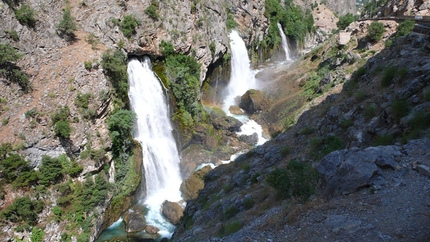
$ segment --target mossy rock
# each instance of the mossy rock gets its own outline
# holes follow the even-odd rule
[[[254,114],[255,112],[262,111],[265,105],[266,105],[266,101],[264,95],[261,91],[253,89],[249,89],[244,95],[242,95],[239,107],[243,109],[246,112],[250,114]]]

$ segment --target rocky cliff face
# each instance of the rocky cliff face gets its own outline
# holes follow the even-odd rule
[[[426,0],[422,1],[408,0],[397,0],[393,1],[388,1],[385,5],[383,9],[383,12],[384,16],[391,16],[412,15],[429,16],[430,14],[430,1]]]
[[[338,1],[334,0],[335,1],[327,0],[329,1],[324,1],[328,8],[334,12],[339,16],[342,16],[348,13],[354,14],[355,16],[356,12],[356,0],[342,0]]]

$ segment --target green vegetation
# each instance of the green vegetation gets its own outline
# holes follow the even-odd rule
[[[111,84],[114,89],[114,94],[116,98],[114,100],[114,105],[116,109],[127,108],[129,103],[128,98],[128,79],[127,71],[126,56],[119,50],[115,50],[109,49],[103,53],[102,58],[101,64]]]
[[[61,20],[59,24],[57,26],[56,25],[59,36],[66,39],[68,41],[74,40],[75,36],[74,31],[78,30],[77,29],[77,25],[74,19],[71,14],[71,9],[70,7],[66,7],[63,11],[63,15]]]
[[[15,223],[33,225],[37,224],[38,215],[43,209],[43,200],[36,200],[32,201],[28,196],[24,196],[16,199],[13,203],[0,212],[0,219],[11,222]]]
[[[353,22],[357,19],[356,18],[353,14],[349,13],[348,13],[345,15],[340,17],[338,22],[337,23],[337,27],[341,30],[345,29],[348,26]]]
[[[40,173],[39,178],[39,183],[43,185],[48,186],[52,184],[54,184],[63,178],[62,170],[62,166],[58,158],[52,158],[48,156],[44,155],[42,158],[42,164],[39,169]]]
[[[63,120],[55,123],[55,127],[54,131],[55,133],[58,137],[66,139],[69,138],[70,134],[72,130],[70,126],[70,125],[69,121],[65,120]]]
[[[35,227],[33,227],[32,232],[31,238],[31,242],[42,242],[43,240],[44,235],[44,231],[42,229]]]
[[[344,144],[342,140],[338,137],[333,135],[329,135],[329,136],[322,138],[318,137],[314,138],[310,141],[311,153],[311,158],[318,160],[322,158],[324,156],[336,150],[341,150],[344,146]]]
[[[158,10],[159,8],[159,4],[157,0],[151,0],[151,4],[144,10],[144,13],[148,15],[152,19],[157,21],[159,18]]]
[[[368,30],[368,32],[367,37],[372,41],[377,41],[381,40],[382,36],[385,31],[384,25],[382,23],[378,22],[373,22],[369,25]]]
[[[233,221],[229,223],[228,222],[225,226],[224,223],[221,227],[218,232],[218,236],[220,237],[224,237],[232,234],[240,230],[243,226],[241,222],[239,221]]]
[[[19,38],[18,34],[16,30],[4,30],[5,33],[9,35],[9,36],[12,40],[17,41],[19,40]]]
[[[376,104],[372,104],[368,106],[364,109],[364,116],[366,120],[370,120],[371,119],[377,115],[377,108]]]
[[[94,118],[95,114],[96,114],[96,110],[92,108],[89,108],[89,105],[90,101],[93,97],[91,93],[78,93],[78,94],[74,102],[75,106],[77,107],[79,111],[82,115],[84,119],[90,119]]]
[[[91,33],[85,38],[86,42],[90,44],[92,49],[95,50],[99,49],[97,47],[97,46],[99,42],[99,38],[97,37],[92,33]]]
[[[85,61],[84,64],[85,69],[89,71],[92,69],[92,61]]]
[[[4,143],[0,148],[1,155],[3,159],[0,164],[0,167],[2,172],[0,173],[6,183],[11,183],[15,187],[24,187],[36,184],[38,180],[38,174],[33,168],[29,166],[30,164],[21,156],[17,154],[13,154],[7,155],[11,152],[12,148],[9,143]]]
[[[395,141],[393,136],[389,134],[384,133],[384,134],[377,135],[374,140],[373,145],[374,146],[378,146],[389,145],[394,144],[394,140]]]
[[[194,121],[199,121],[205,118],[206,114],[201,105],[198,101],[200,92],[200,65],[195,58],[183,54],[175,53],[172,43],[162,42],[161,45],[163,54],[165,57],[165,70],[166,84],[171,88],[178,108],[174,116],[179,122],[183,130],[191,130],[194,124]]]
[[[306,34],[314,31],[314,20],[310,11],[308,10],[304,11],[300,6],[296,5],[290,0],[284,1],[285,5],[283,6],[280,0],[265,0],[265,16],[269,19],[270,23],[268,34],[264,38],[263,42],[263,46],[271,48],[275,47],[281,43],[281,39],[279,35],[279,31],[276,23],[280,23],[284,29],[285,34],[291,39],[299,43],[303,43],[305,38]]]
[[[396,37],[400,37],[405,36],[411,32],[414,28],[415,24],[415,21],[409,19],[402,22],[398,25],[397,30]]]
[[[30,89],[30,84],[28,80],[28,76],[23,72],[21,70],[15,63],[22,58],[23,55],[17,52],[11,45],[7,44],[0,44],[0,75],[10,81],[18,84],[22,88],[24,92],[28,92]]]
[[[35,14],[33,9],[28,5],[26,4],[22,4],[20,8],[17,10],[15,10],[15,16],[19,22],[23,25],[26,25],[32,28],[35,26],[36,21],[34,17]]]
[[[110,135],[112,139],[112,152],[115,157],[120,157],[125,154],[131,152],[132,147],[131,134],[133,127],[135,115],[132,111],[126,110],[119,110],[112,115],[108,122],[108,128],[110,132]]]
[[[391,106],[391,112],[393,115],[394,119],[398,122],[402,117],[406,116],[409,112],[409,105],[407,101],[408,100],[402,100],[396,99],[392,101]]]
[[[228,30],[231,30],[237,27],[237,24],[234,18],[234,14],[229,11],[231,10],[227,9],[227,16],[226,25]]]
[[[308,164],[304,164],[296,161],[295,160],[291,160],[287,167],[282,169],[278,168],[269,173],[266,180],[268,184],[274,188],[278,191],[277,198],[285,199],[293,196],[293,197],[302,201],[306,201],[315,191],[316,186],[318,181],[318,173],[315,168]]]
[[[132,15],[126,15],[123,20],[119,25],[120,29],[127,38],[131,38],[132,35],[136,33],[136,27],[140,25],[140,21],[137,19]]]

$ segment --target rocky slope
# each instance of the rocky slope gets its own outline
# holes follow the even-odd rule
[[[304,87],[314,79],[302,73],[300,61],[306,62],[305,66],[319,70],[328,68],[310,94],[321,92],[319,97],[312,96],[308,108],[291,113],[299,118],[296,123],[292,117],[285,125],[286,130],[267,143],[238,158],[234,163],[221,166],[206,174],[204,187],[197,199],[188,203],[182,223],[174,235],[173,241],[235,241],[239,240],[252,241],[270,240],[275,241],[366,241],[375,239],[397,241],[426,241],[430,239],[428,210],[430,186],[428,155],[429,143],[429,122],[428,109],[430,97],[428,56],[430,44],[426,35],[413,34],[400,38],[391,35],[396,24],[392,22],[384,22],[386,33],[381,42],[367,42],[366,37],[368,22],[359,22],[348,27],[353,36],[347,46],[341,47],[332,42],[317,48],[305,56],[295,65],[288,67],[279,78],[272,81],[280,98],[284,92],[279,89],[282,83],[289,87]],[[276,121],[281,111],[288,113],[288,105],[273,112],[263,110],[262,119]],[[302,90],[290,97],[310,99],[307,93]],[[385,47],[384,41],[395,39],[391,47]],[[315,179],[315,172],[319,173],[319,179]],[[312,187],[317,189],[312,196]],[[325,83],[332,83],[325,87]]]
[[[383,12],[384,16],[393,16],[410,15],[414,15],[429,16],[430,12],[430,1],[426,0],[422,1],[409,0],[403,1],[399,1],[395,0],[397,1],[388,1],[383,8],[382,14]]]

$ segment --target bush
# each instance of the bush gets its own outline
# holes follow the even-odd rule
[[[378,146],[389,145],[394,144],[394,140],[395,141],[392,135],[388,134],[383,134],[376,136],[376,137],[373,143],[373,146]]]
[[[85,61],[84,64],[85,69],[89,71],[92,69],[92,61]]]
[[[236,21],[234,19],[234,15],[229,11],[227,12],[227,16],[226,25],[228,30],[230,30],[234,29],[237,25]]]
[[[69,122],[70,121],[60,121],[56,122],[54,131],[57,136],[61,138],[69,138],[71,132],[71,128]]]
[[[17,41],[19,40],[19,38],[18,34],[16,30],[10,30],[8,31],[6,30],[3,32],[7,33],[12,40]]]
[[[35,18],[34,17],[34,11],[29,5],[25,4],[23,4],[20,9],[16,10],[15,12],[15,16],[19,22],[23,25],[26,25],[30,27],[34,27],[36,22]]]
[[[134,16],[130,15],[126,15],[124,18],[124,19],[120,24],[120,29],[127,38],[130,38],[133,34],[137,33],[136,32],[135,28],[139,25],[140,25],[140,21],[137,20]]]
[[[302,201],[306,201],[314,192],[318,181],[318,173],[315,168],[310,165],[301,163],[294,160],[291,160],[287,167],[283,169],[275,169],[274,171],[270,172],[266,180],[268,184],[277,190],[278,192],[277,196],[284,199],[292,196]]]
[[[112,139],[112,152],[115,157],[119,157],[123,153],[128,151],[126,150],[131,150],[132,146],[130,139],[126,138],[131,136],[132,131],[135,118],[135,114],[131,111],[127,110],[119,110],[112,115],[108,122],[108,128],[110,132],[110,135]]]
[[[48,156],[44,155],[43,157],[42,155],[42,163],[39,169],[40,173],[40,179],[39,183],[46,186],[53,184],[63,178],[62,170],[62,166],[58,158],[52,158]]]
[[[35,227],[33,227],[32,232],[31,238],[31,242],[42,242],[43,240],[44,235],[44,231],[42,229]]]
[[[18,223],[22,221],[30,225],[34,225],[37,223],[38,215],[43,209],[43,201],[40,200],[36,201],[32,201],[28,196],[24,196],[16,199],[13,203],[4,209],[0,214],[0,218],[11,222]]]
[[[368,30],[368,32],[367,37],[372,41],[377,41],[381,40],[382,36],[385,31],[384,25],[382,23],[378,22],[373,22],[369,25]]]
[[[21,70],[15,63],[24,56],[21,54],[11,46],[8,44],[0,44],[0,75],[12,82],[17,83],[26,93],[30,88],[29,82],[28,80],[28,76],[23,72]]]
[[[158,20],[159,18],[158,11],[159,5],[157,1],[156,0],[152,0],[150,6],[147,7],[144,11],[144,13],[148,15],[148,16],[154,20]]]
[[[31,185],[36,184],[38,178],[37,173],[29,166],[29,162],[25,161],[23,157],[17,154],[11,154],[8,158],[5,157],[0,164],[1,171],[2,176],[5,182],[12,183],[14,187],[23,187]]]
[[[411,32],[414,28],[415,24],[415,21],[409,19],[402,22],[398,25],[397,30],[396,37],[400,37],[405,36]]]
[[[243,226],[241,222],[239,221],[232,221],[224,226],[224,225],[219,229],[218,234],[220,237],[224,237],[232,234],[240,230]]]
[[[341,30],[345,29],[347,27],[353,22],[355,21],[356,17],[350,13],[348,13],[345,15],[340,17],[338,22],[337,23],[337,27]]]
[[[368,106],[364,109],[364,116],[366,120],[370,120],[371,119],[377,115],[377,106],[374,104],[372,104]]]
[[[54,124],[58,122],[59,121],[63,121],[67,120],[70,114],[70,109],[66,106],[60,107],[62,106],[58,107],[54,113],[51,117],[52,123]]]
[[[386,68],[383,73],[383,77],[381,79],[381,86],[384,87],[388,87],[392,82],[392,81],[396,76],[396,72],[398,68],[393,66],[390,66]]]
[[[399,100],[395,99],[397,100],[393,100],[391,104],[391,111],[395,120],[398,121],[409,113],[409,106],[406,100]]]
[[[115,90],[115,96],[120,99],[124,103],[118,108],[122,108],[128,101],[128,79],[127,71],[126,56],[119,50],[115,50],[109,49],[103,53],[102,58],[101,64],[108,78]]]
[[[77,29],[77,25],[74,19],[71,14],[71,10],[70,7],[66,7],[68,8],[64,9],[62,18],[59,24],[56,26],[58,31],[59,35],[64,38],[68,41],[73,40],[75,37],[74,31],[78,30]]]

